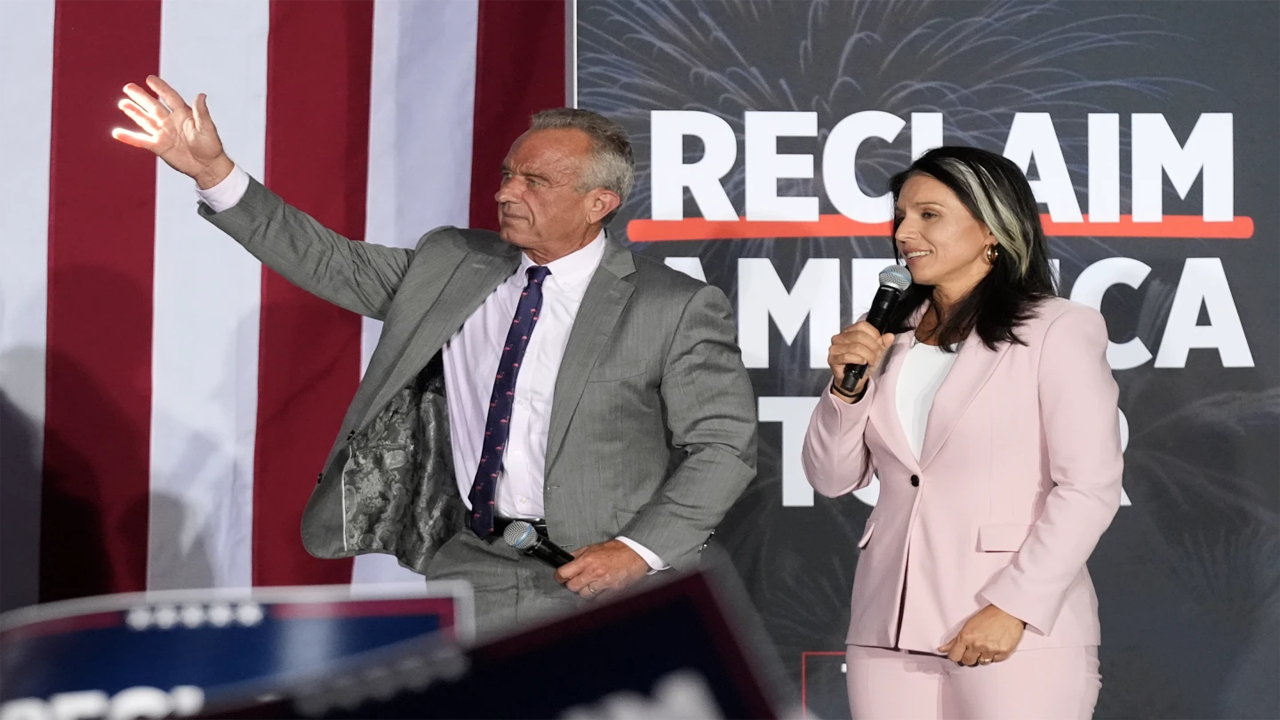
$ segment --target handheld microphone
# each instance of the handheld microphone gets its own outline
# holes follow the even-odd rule
[[[880,286],[874,298],[866,320],[878,331],[883,332],[891,315],[903,293],[911,285],[911,276],[907,269],[896,264],[885,267],[879,274]],[[853,393],[857,385],[867,371],[867,364],[846,365],[840,388],[847,393]]]
[[[558,568],[574,560],[572,555],[548,539],[541,536],[530,523],[522,521],[513,521],[505,529],[503,535],[505,542],[510,546],[542,561],[553,567]]]

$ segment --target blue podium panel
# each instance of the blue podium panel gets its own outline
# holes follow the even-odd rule
[[[143,688],[168,694],[170,712],[196,712],[206,702],[257,687],[266,690],[291,678],[320,672],[351,657],[413,639],[438,638],[446,643],[469,639],[472,626],[470,590],[462,583],[433,583],[427,586],[266,588],[237,591],[179,591],[107,596],[22,609],[0,619],[0,716],[47,701],[51,710],[71,696],[84,703],[112,703],[123,693]]]
[[[693,718],[780,717],[777,692],[750,628],[757,622],[742,602],[728,603],[729,590],[704,573],[685,575],[668,574],[648,587],[586,608],[579,613],[518,630],[514,634],[468,648],[406,644],[365,654],[363,658],[283,688],[277,698],[208,704],[202,716],[213,718],[531,718]]]

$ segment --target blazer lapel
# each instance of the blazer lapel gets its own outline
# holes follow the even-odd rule
[[[569,424],[584,391],[587,378],[607,340],[611,336],[621,314],[635,289],[632,283],[624,279],[635,272],[635,264],[630,252],[609,238],[601,263],[587,287],[569,337],[560,366],[554,391],[549,426],[545,469],[549,470],[564,440]]]
[[[409,345],[409,355],[414,356],[423,364],[430,359],[492,293],[497,287],[514,273],[520,264],[520,253],[512,246],[511,252],[498,256],[471,252],[462,262],[443,290],[434,306],[424,309],[418,320],[420,331],[414,335]]]
[[[386,379],[381,385],[362,422],[361,427],[381,410],[396,392],[403,388],[441,348],[493,291],[519,267],[520,251],[512,246],[506,246],[496,255],[473,246],[463,257],[453,274],[435,298],[424,298],[417,316],[410,321],[420,329],[412,335]]]
[[[933,458],[958,424],[965,411],[990,378],[1011,344],[1002,342],[995,350],[988,349],[974,331],[964,342],[950,371],[937,392],[928,417],[919,466],[923,469]]]
[[[888,350],[880,375],[877,379],[876,400],[873,404],[869,420],[878,430],[892,452],[909,465],[915,463],[915,457],[896,409],[896,388],[905,359],[913,341],[913,331],[908,331],[900,334]]]

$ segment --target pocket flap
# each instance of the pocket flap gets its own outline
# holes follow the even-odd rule
[[[588,382],[607,382],[625,379],[644,374],[648,370],[645,361],[632,361],[625,364],[597,366],[592,369],[588,376]]]
[[[979,527],[979,550],[986,552],[1015,552],[1019,550],[1032,530],[1033,525],[1017,524],[992,524]]]
[[[873,532],[874,526],[874,522],[868,521],[861,537],[857,544],[857,548],[861,549],[866,547]]]

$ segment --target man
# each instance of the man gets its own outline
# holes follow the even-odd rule
[[[224,152],[202,94],[192,110],[169,85],[153,75],[146,82],[164,104],[136,84],[127,85],[120,107],[142,130],[113,132],[117,140],[149,150],[197,182],[203,216],[292,283],[343,308],[384,321],[383,333],[303,516],[302,540],[312,554],[330,559],[369,552],[389,553],[429,579],[463,578],[475,589],[478,631],[485,634],[618,590],[658,570],[692,567],[715,527],[755,473],[755,426],[753,393],[735,341],[731,308],[722,292],[620,247],[602,230],[625,200],[634,180],[631,148],[623,128],[596,113],[566,108],[539,113],[505,159],[498,204],[501,233],[444,227],[426,233],[413,251],[346,240],[291,206],[239,170]],[[577,558],[556,571],[507,547],[500,535],[511,519],[526,519]]]

